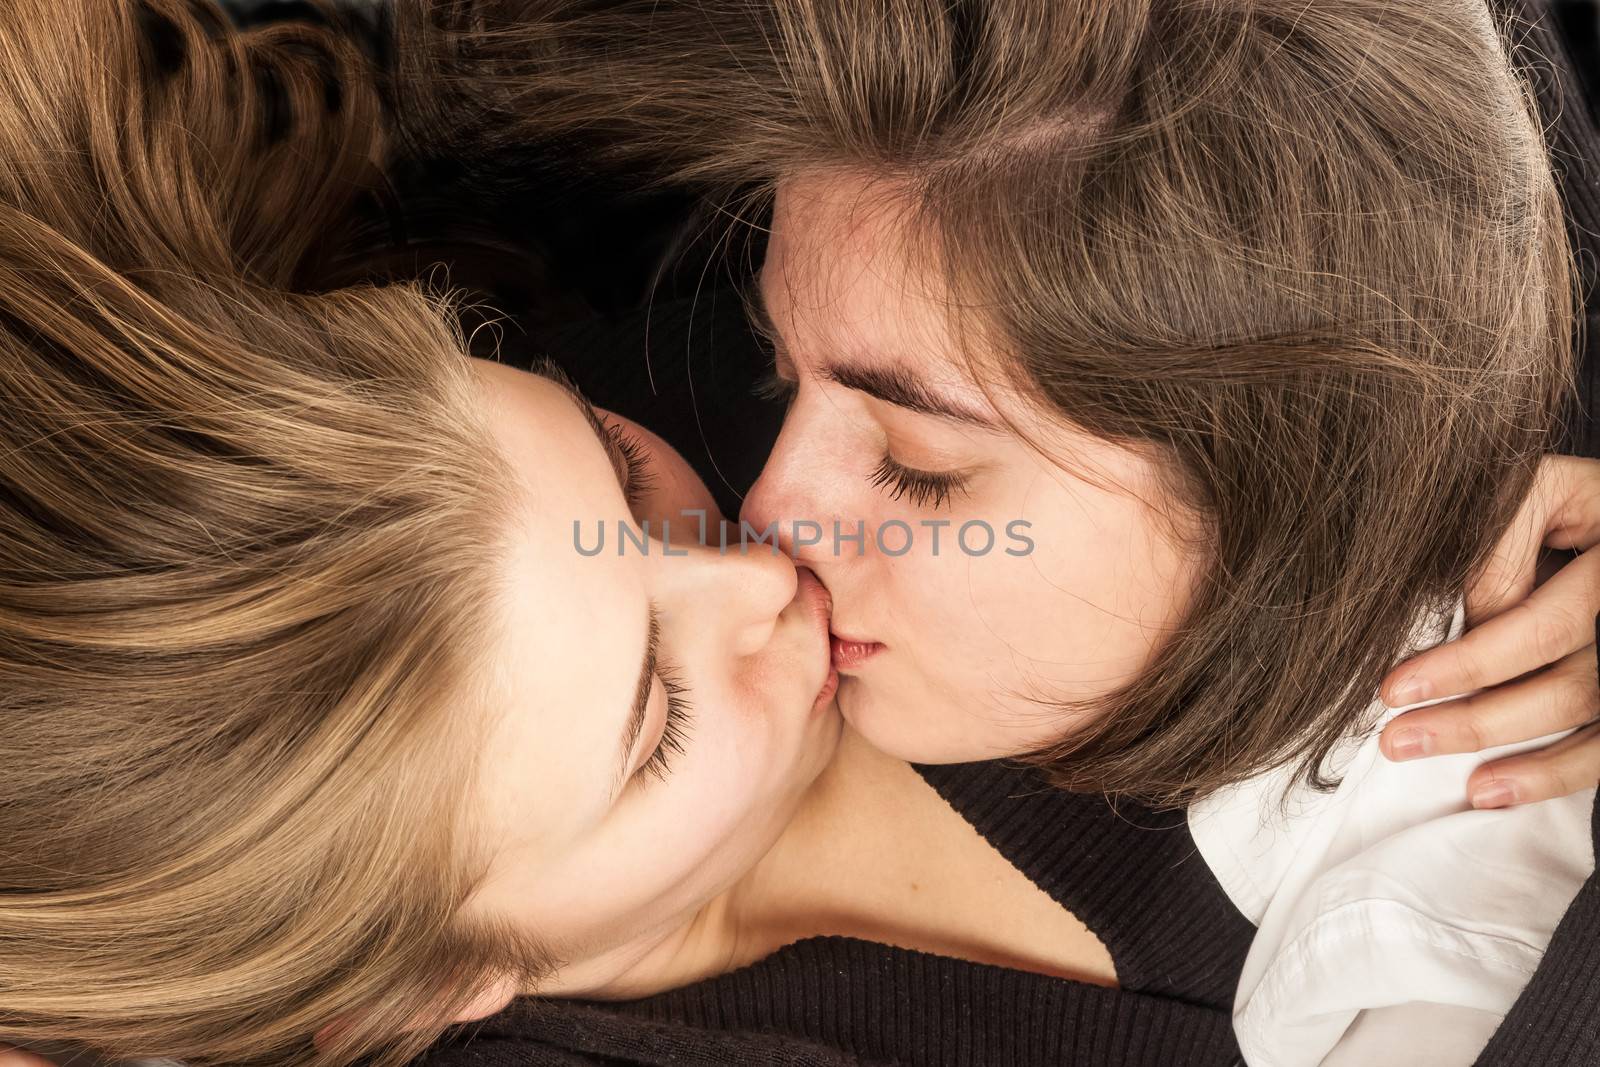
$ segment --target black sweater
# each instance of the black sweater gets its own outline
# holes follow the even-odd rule
[[[531,1064],[884,1064],[1014,1065],[1031,1064],[1228,1065],[1238,1060],[1228,1009],[1254,929],[1231,904],[1196,851],[1183,814],[1051,790],[1033,771],[983,763],[916,769],[999,853],[1097,933],[1113,957],[1119,990],[843,937],[805,938],[737,971],[641,1000],[613,1003],[523,1000],[492,1020],[462,1028],[421,1061],[429,1067],[526,1067]]]

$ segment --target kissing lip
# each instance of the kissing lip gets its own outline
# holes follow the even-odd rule
[[[880,642],[846,636],[835,632],[830,632],[830,652],[832,664],[837,671],[846,672],[863,664],[885,648]]]
[[[795,598],[803,601],[806,608],[825,638],[830,634],[831,623],[832,599],[826,587],[810,568],[803,566],[797,566],[797,587]]]
[[[822,647],[821,653],[825,674],[813,703],[813,711],[829,703],[838,685],[838,675],[833,663],[830,627],[832,602],[830,593],[818,577],[808,567],[798,566],[796,599],[802,601],[813,621]]]

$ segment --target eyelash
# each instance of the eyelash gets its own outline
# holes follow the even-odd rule
[[[890,500],[898,500],[903,496],[908,497],[917,506],[937,510],[946,506],[954,496],[967,493],[967,478],[958,474],[922,471],[902,465],[891,456],[884,455],[870,477],[871,484],[880,488],[891,488],[889,494]]]
[[[891,501],[907,497],[917,506],[937,510],[946,506],[954,496],[966,493],[968,489],[968,478],[958,474],[923,471],[905,466],[886,454],[868,478],[876,488],[888,489]],[[753,390],[758,398],[769,401],[792,400],[798,384],[780,376],[775,368],[771,368]]]
[[[641,504],[645,496],[656,487],[654,477],[645,447],[637,436],[616,423],[604,422],[603,427],[605,432],[623,458],[626,471],[624,494],[630,508],[637,509]]]
[[[759,399],[771,402],[792,400],[797,390],[797,383],[781,377],[774,366],[768,370],[752,389],[753,395]]]
[[[662,734],[656,748],[635,774],[637,778],[650,774],[659,782],[664,781],[670,772],[670,763],[673,757],[682,754],[688,735],[688,729],[692,719],[690,706],[684,697],[689,691],[675,668],[658,660],[657,675],[667,695],[666,718]]]

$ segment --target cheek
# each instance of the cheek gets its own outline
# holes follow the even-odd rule
[[[1097,697],[1127,682],[1145,665],[1156,645],[1179,619],[1187,603],[1188,569],[1142,502],[1132,498],[1088,489],[1069,504],[1065,493],[1039,509],[1030,533],[1036,543],[1033,553],[1009,566],[998,564],[983,569],[984,581],[975,581],[974,597],[986,622],[1041,682],[1058,686],[1064,697]]]
[[[819,768],[808,739],[782,735],[758,717],[762,707],[746,704],[738,694],[702,685],[693,696],[695,711],[685,751],[674,758],[668,778],[632,790],[570,860],[539,875],[539,891],[526,897],[522,912],[535,922],[541,917],[560,917],[552,936],[594,954],[626,944],[663,926],[681,922],[743,874],[769,849],[791,817],[799,796]]]
[[[714,746],[697,758],[680,757],[670,777],[633,791],[577,851],[531,874],[532,887],[512,905],[530,926],[572,954],[574,962],[648,939],[655,932],[682,922],[739,876],[769,845],[751,786],[729,762],[726,748]]]
[[[1004,549],[1020,547],[1005,534],[1006,514],[987,519],[997,532],[992,550],[969,557],[954,543],[952,526],[937,558],[920,552],[893,562],[888,575],[899,618],[895,620],[924,671],[953,687],[1030,692],[1041,686],[1064,698],[1098,696],[1129,680],[1148,661],[1151,651],[1185,609],[1193,566],[1182,560],[1138,501],[1087,489],[1041,497],[1033,493],[1026,516],[1033,548],[1026,556],[1009,556]]]

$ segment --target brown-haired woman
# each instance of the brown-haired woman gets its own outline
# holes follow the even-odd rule
[[[1379,3],[1308,9],[1296,2],[930,4],[743,3],[551,5],[508,0],[472,5],[480,25],[465,66],[499,119],[536,133],[576,128],[620,131],[613,149],[690,178],[776,202],[773,235],[755,304],[778,345],[776,389],[800,389],[778,447],[742,514],[758,530],[820,518],[823,543],[796,548],[834,591],[849,664],[839,698],[848,719],[888,752],[938,762],[1035,751],[1055,782],[1180,802],[1290,760],[1309,772],[1363,711],[1424,608],[1447,612],[1530,492],[1539,455],[1560,440],[1572,382],[1573,265],[1535,111],[1509,68],[1486,8],[1472,0],[1401,12]],[[969,518],[1071,526],[1063,512],[1093,506],[1100,534],[1064,529],[1017,564],[1002,551],[964,555],[955,536]],[[893,519],[915,528],[911,553],[884,553],[872,533]],[[1092,649],[1093,662],[1061,663],[1061,648]],[[932,520],[949,527],[934,553]]]
[[[238,41],[184,7],[84,4],[14,5],[5,15],[9,248],[9,469],[6,737],[17,770],[3,805],[8,855],[0,1036],[209,1063],[309,1062],[314,1030],[328,1064],[376,1051],[399,1063],[449,1021],[483,1015],[520,992],[632,1001],[616,1013],[589,1006],[541,1019],[543,1043],[481,1041],[467,1051],[541,1062],[615,1058],[819,1063],[861,1055],[930,1060],[1208,1063],[1232,1060],[1227,1009],[1250,935],[1169,813],[1038,788],[1037,776],[997,765],[916,772],[845,735],[825,698],[819,585],[778,557],[677,546],[687,556],[619,555],[586,568],[565,538],[574,519],[660,519],[706,503],[703,488],[647,434],[587,410],[556,382],[462,359],[448,310],[408,288],[293,295],[311,239],[363,173],[369,100],[347,81],[330,127],[293,123],[279,143],[237,74],[263,69],[311,114],[340,49],[285,30]],[[1510,518],[1562,378],[1553,342],[1542,363],[1529,347],[1562,325],[1553,276],[1498,334],[1539,373],[1507,376],[1504,410],[1528,422],[1443,424],[1486,455],[1469,489]],[[1522,184],[1494,185],[1512,210],[1481,252],[1511,254],[1520,236],[1552,254],[1546,182],[1532,164]],[[1436,367],[1410,349],[1368,372],[1404,371],[1465,406],[1455,363]],[[1451,43],[1476,42],[1486,97],[1512,85],[1463,21]],[[1448,538],[1421,597],[1476,557]],[[673,673],[639,669],[653,651],[678,665],[696,703],[692,733]],[[1524,129],[1514,107],[1479,148]],[[350,165],[307,169],[295,157],[332,152]],[[1130,62],[1119,45],[1095,61]]]

